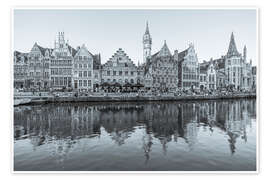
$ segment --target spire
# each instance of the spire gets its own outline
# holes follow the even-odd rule
[[[149,34],[149,33],[148,20],[146,23],[146,29],[145,34]]]
[[[232,56],[236,55],[234,56],[239,56],[239,52],[237,50],[234,38],[234,35],[232,31],[231,36],[229,47],[227,54],[228,57]]]
[[[246,45],[245,44],[243,51],[243,55],[244,61],[246,61],[247,51]]]
[[[159,52],[159,56],[171,56],[171,53],[166,43],[166,40],[164,40],[164,44],[160,51]]]

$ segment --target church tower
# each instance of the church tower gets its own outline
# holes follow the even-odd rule
[[[236,47],[236,45],[234,35],[232,32],[231,35],[229,46],[227,53],[227,54],[225,57],[225,74],[227,78],[227,85],[231,86],[238,90],[243,87],[244,82],[243,81],[241,69],[243,69],[241,59],[242,61],[242,57],[241,55],[238,51]]]
[[[144,35],[143,36],[143,63],[146,63],[147,58],[151,57],[151,51],[152,39],[149,32],[148,21],[146,24],[146,30]]]
[[[228,59],[229,58],[233,56],[240,56],[240,55],[236,47],[236,42],[235,44],[234,35],[232,31],[231,36],[229,46],[227,54]]]

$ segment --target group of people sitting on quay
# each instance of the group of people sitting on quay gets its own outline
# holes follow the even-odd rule
[[[245,94],[249,93],[252,94],[256,93],[255,90],[249,90],[229,88],[207,89],[199,89],[195,88],[185,89],[178,88],[173,90],[167,88],[163,89],[153,88],[146,88],[141,85],[136,86],[124,86],[126,87],[117,86],[111,87],[101,86],[93,91],[86,90],[82,91],[71,89],[64,89],[66,88],[56,90],[50,89],[46,90],[32,89],[25,89],[15,90],[14,96],[36,96],[43,97],[47,96],[54,97],[72,97],[95,96],[150,96],[223,96],[230,95]]]

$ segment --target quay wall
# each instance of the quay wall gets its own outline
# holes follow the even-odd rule
[[[14,104],[14,106],[23,105],[45,104],[48,103],[62,103],[83,102],[133,102],[154,101],[189,101],[210,100],[215,100],[230,99],[251,98],[256,98],[256,94],[252,94],[244,94],[228,95],[224,96],[220,95],[198,96],[98,96],[76,97],[38,97],[23,99],[21,101],[17,100]]]

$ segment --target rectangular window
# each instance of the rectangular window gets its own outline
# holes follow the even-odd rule
[[[79,87],[83,86],[82,85],[82,80],[79,80]]]
[[[71,77],[68,77],[68,87],[71,87]]]
[[[79,71],[79,77],[82,77],[82,71]]]
[[[91,80],[88,80],[88,86],[91,87]]]
[[[84,71],[84,77],[87,77],[87,71]]]
[[[84,68],[87,68],[87,64],[84,64]]]
[[[85,88],[87,85],[87,80],[83,80],[85,81],[83,83]]]
[[[53,87],[54,83],[54,79],[55,78],[51,77],[51,84]]]
[[[67,77],[64,77],[64,86],[68,85],[67,84]]]
[[[116,71],[113,71],[113,75],[116,76]]]
[[[131,70],[131,76],[135,75],[134,74],[133,70],[132,72]]]
[[[122,76],[122,71],[119,71],[119,76]]]
[[[60,85],[63,85],[63,77],[60,77]]]
[[[107,71],[107,75],[110,76],[110,71]]]
[[[58,77],[55,77],[55,85],[58,85],[59,84],[58,79]]]
[[[125,75],[128,75],[128,71],[125,71]]]
[[[88,71],[88,77],[91,77],[91,71]]]

